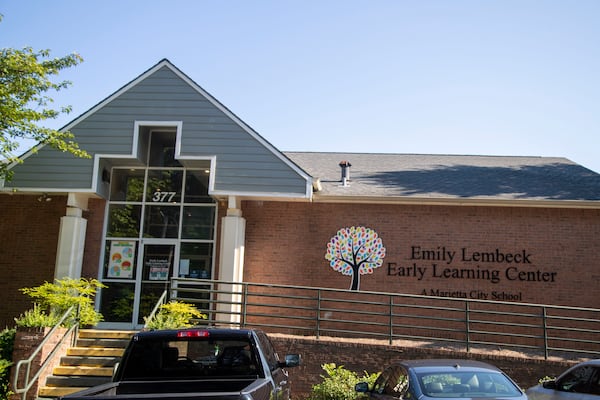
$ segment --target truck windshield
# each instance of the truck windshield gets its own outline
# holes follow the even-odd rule
[[[261,364],[254,351],[254,347],[248,340],[228,338],[219,339],[212,338],[181,338],[174,340],[155,340],[141,341],[133,343],[124,365],[125,369],[122,375],[122,380],[142,380],[150,378],[173,379],[197,379],[220,377],[230,377],[234,376],[258,378],[263,376]]]

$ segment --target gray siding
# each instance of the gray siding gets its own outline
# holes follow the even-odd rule
[[[223,192],[279,193],[305,195],[307,180],[289,165],[277,151],[266,146],[257,135],[249,133],[246,129],[212,103],[168,66],[163,66],[72,126],[71,130],[80,146],[93,155],[99,154],[120,157],[133,154],[134,121],[183,121],[181,155],[185,157],[216,157],[215,190]],[[26,188],[30,187],[54,189],[91,189],[92,183],[93,159],[79,159],[44,146],[38,153],[26,158],[25,163],[14,167],[15,176],[9,186]],[[114,166],[119,165],[119,160],[115,158],[110,162]]]

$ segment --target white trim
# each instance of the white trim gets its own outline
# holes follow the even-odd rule
[[[308,200],[305,195],[300,194],[276,192],[249,192],[233,191],[217,190],[209,191],[209,194],[217,196],[237,196],[241,198],[253,197],[254,198],[284,198],[293,199],[295,198],[304,200]]]
[[[141,121],[135,120],[133,130],[131,154],[120,154],[98,153],[94,155],[94,162],[92,174],[92,190],[96,193],[98,189],[97,185],[99,176],[100,160],[104,158],[119,159],[136,159],[138,152],[140,128],[145,127],[167,127],[176,129],[176,136],[179,140],[181,136],[183,121]],[[176,143],[176,147],[181,147],[177,139]],[[142,160],[142,163],[146,163],[147,160]]]
[[[69,193],[88,193],[96,195],[97,193],[93,189],[89,188],[53,188],[31,187],[24,187],[26,188],[15,187],[3,188],[5,189],[0,190],[0,193],[22,194],[41,193],[49,193],[62,194],[66,195]]]

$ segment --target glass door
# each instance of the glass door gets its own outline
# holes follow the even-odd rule
[[[145,239],[142,244],[142,252],[138,260],[138,269],[141,273],[138,287],[139,293],[135,298],[133,311],[134,317],[134,323],[140,327],[144,325],[144,317],[148,317],[164,291],[169,289],[169,280],[174,274],[174,266],[178,264],[178,248],[177,241],[151,240]]]

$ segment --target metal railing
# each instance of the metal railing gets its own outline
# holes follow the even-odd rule
[[[72,340],[71,344],[74,345],[77,337],[79,326],[79,307],[74,305],[69,308],[62,316],[54,327],[47,333],[42,341],[33,352],[28,359],[18,361],[15,367],[13,378],[13,389],[16,395],[21,395],[22,400],[26,400],[27,394],[35,384],[44,370],[52,360],[66,340],[70,337]],[[37,359],[38,355],[50,340],[55,337],[55,332],[70,318],[74,316],[75,317],[73,323],[64,333],[43,361],[33,376],[31,376],[32,363]],[[23,376],[23,387],[19,386],[21,374],[21,368],[25,368]]]
[[[158,312],[161,306],[165,304],[167,302],[168,296],[168,290],[164,290],[163,292],[157,301],[149,316],[148,316],[144,318],[145,322],[143,330],[148,328],[148,324],[154,317]]]
[[[575,354],[592,357],[600,355],[600,309],[510,302],[361,291],[340,290],[327,288],[176,278],[171,281],[169,298],[194,304],[208,314],[207,325],[236,325],[242,327],[258,327],[270,332],[275,332],[320,337],[325,336],[380,339],[392,344],[401,340],[421,341],[432,346],[449,346],[471,351],[478,347],[487,347],[509,349],[540,355],[547,359],[551,355]]]

